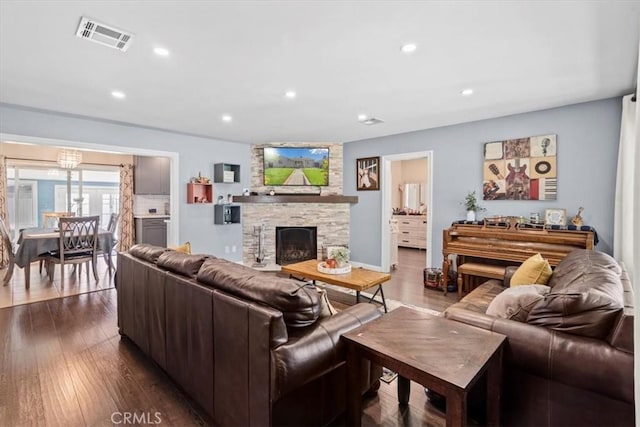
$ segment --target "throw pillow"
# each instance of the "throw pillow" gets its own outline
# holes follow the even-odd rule
[[[510,287],[529,284],[541,284],[546,285],[551,277],[552,271],[551,267],[547,260],[543,259],[540,253],[537,253],[526,260],[520,265],[513,275],[510,282]]]
[[[187,242],[182,245],[176,247],[170,248],[177,252],[187,254],[191,254],[191,249],[190,242]]]
[[[496,296],[489,305],[487,309],[486,314],[490,316],[503,318],[525,323],[527,317],[532,308],[549,293],[551,288],[545,285],[533,284],[529,285],[522,285],[507,289]]]
[[[324,289],[317,288],[320,297],[321,309],[319,318],[323,318],[331,316],[337,313],[339,311],[334,307],[333,307],[328,298],[326,290]]]

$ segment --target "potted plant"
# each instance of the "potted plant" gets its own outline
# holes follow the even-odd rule
[[[475,190],[471,192],[468,192],[463,203],[464,203],[467,212],[466,221],[476,221],[476,212],[485,210],[485,208],[481,207],[478,203]]]
[[[333,249],[332,250],[330,254],[330,258],[335,259],[337,263],[338,267],[342,267],[348,263],[349,259],[350,250],[348,248],[344,247],[337,247]]]

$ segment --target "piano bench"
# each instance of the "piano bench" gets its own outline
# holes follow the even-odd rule
[[[465,263],[458,266],[457,273],[458,298],[462,299],[463,279],[463,275],[478,276],[486,278],[503,280],[504,279],[506,267],[486,264],[474,263]]]

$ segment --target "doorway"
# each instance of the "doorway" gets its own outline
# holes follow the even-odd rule
[[[408,241],[399,243],[421,251],[424,247],[424,267],[432,266],[432,225],[433,199],[432,195],[433,179],[433,151],[428,151],[398,154],[383,156],[381,160],[383,177],[382,181],[381,262],[381,271],[391,271],[392,261],[395,249],[395,237],[392,233],[393,220],[406,217],[407,227],[415,227],[415,232],[407,228]],[[398,259],[402,256],[403,251],[398,251]],[[394,211],[403,214],[394,216]],[[415,259],[415,255],[410,258]]]

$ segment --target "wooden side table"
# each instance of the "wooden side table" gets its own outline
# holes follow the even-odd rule
[[[446,426],[467,426],[467,396],[471,388],[486,371],[487,375],[487,425],[495,426],[499,425],[502,368],[502,349],[507,336],[443,318],[434,316],[404,307],[400,307],[388,314],[341,336],[347,346],[347,370],[348,374],[347,403],[347,425],[361,426],[362,403],[359,387],[361,380],[360,359],[366,358],[398,373],[398,396],[400,405],[409,401],[409,381],[413,380],[447,398]]]

